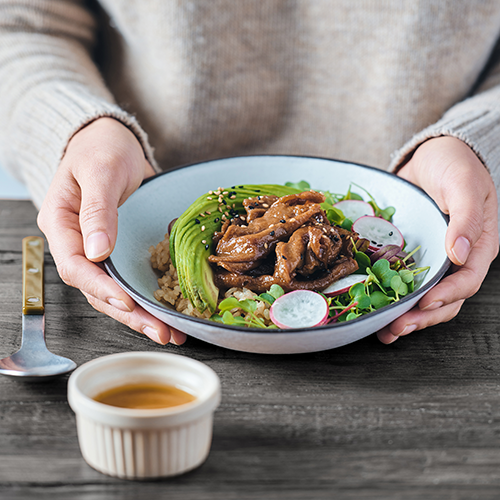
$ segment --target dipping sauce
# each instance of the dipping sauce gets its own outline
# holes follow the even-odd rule
[[[138,383],[136,384],[129,384],[112,388],[102,392],[92,398],[96,401],[109,405],[123,408],[136,409],[157,409],[177,406],[191,402],[195,400],[195,396],[177,387],[170,385],[155,383]]]

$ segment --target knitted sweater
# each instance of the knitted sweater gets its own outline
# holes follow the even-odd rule
[[[0,162],[27,185],[37,206],[41,204],[71,135],[98,116],[113,116],[128,126],[138,137],[150,162],[159,170],[205,159],[242,154],[278,153],[321,156],[357,162],[385,169],[395,169],[427,138],[446,134],[462,139],[477,153],[500,189],[500,2],[496,0],[241,0],[100,0],[94,3],[77,0],[0,0]]]

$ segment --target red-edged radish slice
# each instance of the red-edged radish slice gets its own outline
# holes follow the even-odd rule
[[[177,218],[175,218],[171,220],[168,226],[168,231],[167,229],[169,236],[171,233],[172,229],[174,225],[177,220]]]
[[[355,284],[359,283],[363,283],[369,276],[365,274],[351,274],[333,283],[327,288],[321,292],[325,295],[331,297],[339,295],[346,292]]]
[[[341,210],[345,217],[349,219],[354,222],[354,221],[363,216],[374,216],[375,214],[373,207],[369,203],[359,200],[343,200],[333,205],[337,208]]]
[[[359,234],[360,238],[366,238],[370,242],[368,250],[375,251],[386,245],[397,245],[402,249],[404,245],[404,239],[400,231],[390,222],[380,217],[364,216],[353,222],[352,230]]]
[[[276,326],[283,329],[292,328],[305,328],[317,326],[324,324],[328,318],[329,309],[328,304],[323,296],[315,292],[307,290],[297,290],[285,294],[275,300],[270,309],[270,318]]]

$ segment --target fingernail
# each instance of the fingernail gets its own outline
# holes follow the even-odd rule
[[[398,339],[398,336],[394,336],[394,334],[391,339],[386,343],[389,344],[390,344],[394,342]]]
[[[107,302],[114,307],[121,310],[125,312],[130,312],[132,311],[127,304],[123,301],[122,300],[111,297],[107,299]]]
[[[454,255],[456,259],[462,266],[466,261],[470,252],[470,243],[465,237],[461,236],[456,240],[454,245],[451,250]]]
[[[110,242],[109,238],[107,234],[103,232],[97,232],[88,236],[86,240],[86,254],[88,259],[96,259],[104,255],[109,252],[110,246]]]
[[[396,335],[400,336],[403,336],[408,334],[416,330],[417,326],[418,325],[411,324],[413,325],[406,325],[404,329],[398,334]]]
[[[421,308],[421,310],[426,311],[430,311],[438,309],[443,306],[443,302],[441,301],[436,301],[432,302],[428,305],[425,307]]]
[[[159,332],[154,328],[149,326],[144,326],[142,330],[144,334],[150,338],[152,340],[160,344],[165,345],[165,342],[162,341],[159,336]]]

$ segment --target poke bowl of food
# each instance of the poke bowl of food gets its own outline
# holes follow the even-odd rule
[[[225,348],[256,353],[281,354],[311,352],[335,348],[358,340],[376,332],[415,306],[419,299],[443,277],[450,265],[444,246],[447,218],[421,189],[390,173],[366,166],[323,158],[263,155],[217,159],[186,166],[151,177],[119,208],[117,241],[113,252],[105,263],[106,270],[132,298],[157,318],[193,337]]]

